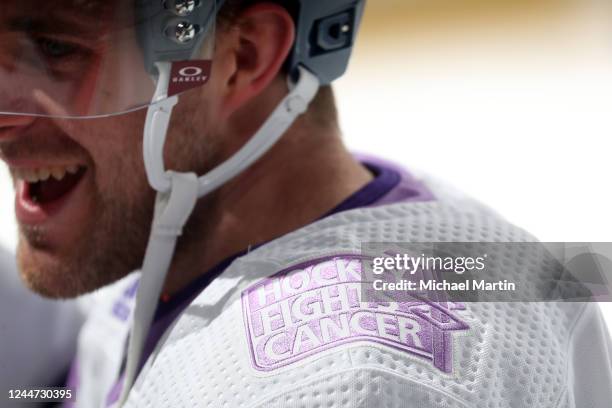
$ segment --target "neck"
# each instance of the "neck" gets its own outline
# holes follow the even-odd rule
[[[305,119],[300,119],[275,147],[252,167],[209,197],[199,203],[181,239],[163,292],[171,296],[225,259],[249,248],[272,240],[314,222],[372,180],[371,174],[351,156],[343,144],[337,128],[318,129],[308,126]]]

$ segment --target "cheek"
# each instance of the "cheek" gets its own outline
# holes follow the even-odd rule
[[[90,152],[95,180],[99,188],[111,193],[125,185],[137,186],[146,180],[142,151],[142,135],[145,112],[137,112],[131,114],[108,118],[92,123],[87,142],[87,147]]]
[[[179,103],[175,109],[172,118],[166,142],[164,153],[164,161],[167,169],[185,172],[195,172],[200,174],[208,168],[211,158],[215,153],[215,144],[210,136],[212,127],[210,106],[204,97],[203,92],[189,92],[182,96]]]

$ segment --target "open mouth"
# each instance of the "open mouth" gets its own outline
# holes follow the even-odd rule
[[[66,199],[77,186],[87,171],[87,167],[74,164],[74,165],[32,169],[15,169],[15,175],[16,179],[22,182],[21,197],[25,203],[32,208],[45,209],[51,210],[53,206],[58,204]]]
[[[41,169],[26,171],[21,177],[25,182],[25,195],[27,199],[33,203],[42,206],[48,205],[61,199],[68,195],[76,186],[85,174],[86,168],[82,166],[73,165],[68,167],[58,167],[47,169]]]

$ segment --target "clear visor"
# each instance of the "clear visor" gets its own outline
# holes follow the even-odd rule
[[[147,107],[155,94],[158,62],[168,62],[171,69],[169,95],[177,94],[207,83],[213,51],[217,0],[59,0],[51,1],[29,0],[4,0],[0,12],[0,114],[57,117],[95,117],[115,115]]]

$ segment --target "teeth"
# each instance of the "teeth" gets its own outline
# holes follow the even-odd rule
[[[79,170],[79,165],[70,165],[68,166],[55,166],[46,168],[30,169],[15,169],[14,172],[16,178],[31,183],[35,183],[48,180],[52,177],[58,181],[62,181],[67,174],[76,174]]]
[[[57,181],[61,180],[65,177],[66,173],[66,169],[60,167],[56,167],[52,169],[51,174]]]
[[[49,169],[40,169],[38,172],[39,179],[42,181],[47,181],[49,178],[51,174],[51,170]]]
[[[24,172],[24,176],[23,178],[28,182],[34,182],[38,181],[37,172],[33,170],[27,170],[25,171]]]

